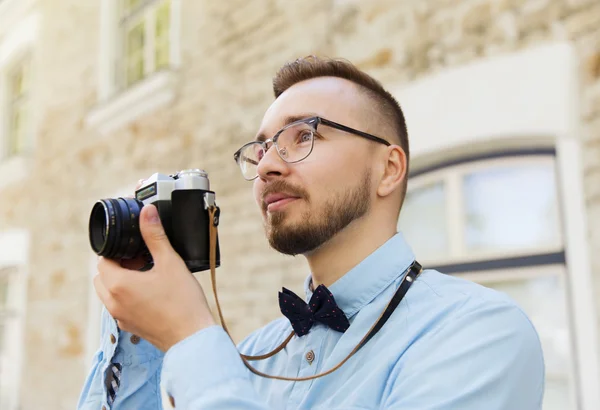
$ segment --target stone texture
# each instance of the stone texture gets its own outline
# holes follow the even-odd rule
[[[586,185],[590,224],[600,222],[600,57],[600,2],[592,0],[439,0],[404,2],[376,0],[366,2],[313,0],[298,2],[275,0],[213,2],[182,0],[182,63],[177,101],[170,107],[140,118],[134,123],[103,137],[85,126],[85,116],[97,101],[99,25],[99,2],[75,0],[48,0],[37,3],[44,20],[35,52],[39,125],[35,163],[28,181],[4,188],[0,205],[0,230],[22,226],[33,232],[25,342],[26,358],[22,381],[21,408],[53,410],[74,408],[85,374],[83,353],[87,316],[90,254],[87,236],[87,220],[92,203],[101,195],[124,187],[156,171],[168,172],[187,167],[202,167],[208,170],[222,210],[221,239],[224,265],[219,270],[219,293],[224,313],[236,341],[278,315],[276,292],[283,285],[300,292],[307,270],[301,258],[282,257],[269,250],[252,197],[250,185],[240,178],[231,154],[254,133],[273,96],[269,84],[276,69],[284,62],[310,53],[348,58],[386,83],[408,81],[453,66],[567,37],[577,44],[581,60],[584,121]],[[600,236],[590,233],[596,292],[600,294],[600,252]],[[208,275],[198,274],[209,294]]]

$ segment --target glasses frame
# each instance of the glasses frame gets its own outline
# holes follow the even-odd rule
[[[272,138],[261,141],[252,141],[245,144],[233,154],[234,159],[239,166],[242,151],[249,146],[258,144],[263,148],[265,153],[269,150],[268,144],[271,143],[275,145],[278,156],[287,163],[297,163],[307,158],[312,152],[314,145],[314,134],[311,143],[311,147],[307,155],[300,159],[293,161],[289,161],[282,157],[277,146],[277,140],[282,133],[289,128],[303,123],[312,126],[314,133],[318,133],[317,129],[319,124],[320,124],[352,134],[356,135],[375,142],[388,146],[393,145],[385,139],[373,135],[326,119],[318,116],[308,117],[288,124],[278,131]],[[250,179],[243,177],[250,182],[258,177],[258,172],[257,175]],[[258,166],[258,162],[254,165]]]

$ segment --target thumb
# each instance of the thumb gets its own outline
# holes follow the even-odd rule
[[[144,241],[149,251],[153,258],[155,263],[161,258],[173,251],[173,249],[166,234],[159,217],[157,209],[154,205],[147,205],[142,208],[140,215],[140,230]]]

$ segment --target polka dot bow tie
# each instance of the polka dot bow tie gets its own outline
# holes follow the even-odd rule
[[[279,304],[282,312],[290,321],[294,331],[299,337],[307,334],[315,322],[319,322],[337,331],[344,332],[347,330],[350,324],[344,313],[337,305],[331,292],[323,285],[319,285],[314,292],[308,304],[294,293],[284,287],[279,294]]]

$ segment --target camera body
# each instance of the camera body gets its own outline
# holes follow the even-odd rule
[[[89,232],[92,249],[99,255],[115,259],[132,259],[142,255],[150,256],[139,231],[139,215],[142,207],[151,204],[157,207],[158,213],[166,234],[175,251],[180,255],[192,273],[210,269],[209,259],[210,243],[209,224],[214,222],[209,217],[209,208],[215,205],[215,193],[210,188],[207,173],[199,169],[186,169],[172,175],[156,173],[146,180],[140,188],[135,191],[135,198],[102,199],[94,205],[90,218]],[[220,251],[217,237],[216,250],[216,266],[220,266]]]

